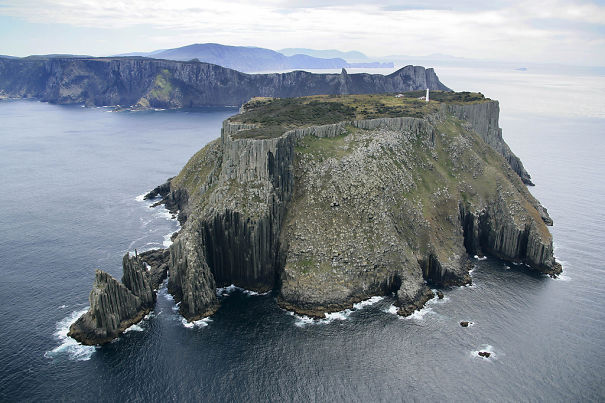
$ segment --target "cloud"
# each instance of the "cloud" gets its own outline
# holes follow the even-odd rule
[[[526,2],[519,0],[501,0],[488,3],[477,0],[462,0],[455,2],[431,0],[411,2],[385,0],[379,4],[366,0],[309,0],[305,2],[290,0],[257,0],[254,4],[245,1],[191,0],[170,1],[118,0],[109,1],[86,0],[4,0],[0,14],[39,24],[63,24],[71,26],[115,30],[140,27],[150,28],[149,39],[151,48],[182,45],[194,42],[218,42],[233,44],[262,46],[276,49],[286,47],[339,48],[343,50],[360,50],[370,55],[447,53],[459,56],[536,61],[564,61],[572,57],[576,59],[601,58],[600,63],[605,63],[602,28],[605,24],[605,6],[585,1],[537,0]]]

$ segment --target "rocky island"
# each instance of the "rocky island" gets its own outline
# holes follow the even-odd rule
[[[395,294],[399,315],[409,315],[434,297],[430,287],[442,288],[470,283],[471,256],[488,255],[528,266],[531,270],[554,276],[561,272],[561,266],[554,259],[549,214],[525,187],[531,181],[520,160],[507,148],[498,125],[499,104],[478,93],[433,91],[429,102],[419,99],[424,93],[414,91],[401,94],[327,95],[292,98],[254,98],[241,107],[241,113],[224,121],[221,136],[194,155],[178,175],[152,191],[147,197],[161,197],[161,202],[178,214],[183,227],[168,251],[154,251],[157,256],[146,263],[145,255],[125,256],[122,284],[99,270],[90,297],[90,310],[71,326],[70,335],[85,344],[105,343],[152,309],[158,282],[162,271],[169,271],[168,290],[179,303],[180,313],[190,322],[212,314],[221,306],[215,288],[232,284],[259,292],[273,290],[281,308],[318,318],[373,296]]]

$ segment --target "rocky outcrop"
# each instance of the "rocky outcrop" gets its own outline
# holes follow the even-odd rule
[[[433,69],[416,66],[407,66],[387,76],[378,74],[315,74],[302,71],[268,74],[247,74],[215,65],[193,61],[187,62],[129,57],[117,58],[49,57],[33,57],[13,59],[0,57],[0,94],[11,97],[33,97],[45,101],[62,104],[82,104],[94,106],[115,106],[145,108],[174,108],[212,106],[232,106],[241,105],[253,97],[294,97],[321,94],[351,94],[397,92],[429,88],[433,90],[450,90],[438,80]]]
[[[147,268],[142,260],[136,257],[132,259],[128,254],[123,257],[123,271],[122,284],[133,294],[139,298],[142,306],[148,307],[152,307],[156,300],[156,296],[152,284],[150,273],[151,267]]]
[[[503,152],[503,140],[499,134],[497,102],[474,103],[462,111],[447,107],[425,118],[380,118],[285,130],[281,136],[256,139],[239,136],[240,131],[256,127],[232,119],[224,122],[221,139],[197,154],[171,183],[171,193],[187,192],[188,220],[171,248],[171,276],[168,287],[181,302],[181,311],[190,321],[216,311],[218,302],[211,289],[231,284],[259,291],[277,288],[279,305],[303,314],[320,317],[327,312],[343,309],[372,296],[396,292],[400,314],[408,315],[434,296],[427,284],[438,287],[469,284],[470,254],[488,254],[524,264],[540,272],[555,275],[561,270],[552,255],[552,239],[544,224],[545,209],[528,193],[520,175]]]
[[[151,276],[143,261],[137,256],[130,256],[126,254],[123,259],[123,268],[124,274],[121,283],[105,272],[97,269],[93,286],[89,298],[90,306],[89,310],[70,326],[68,335],[86,345],[104,344],[114,339],[130,326],[138,322],[153,309],[156,298]]]
[[[184,317],[191,321],[211,315],[218,309],[219,305],[216,295],[216,283],[206,261],[204,246],[199,244],[199,240],[195,236],[188,233],[182,233],[170,248],[170,276],[168,284],[168,290],[179,304],[179,311]]]
[[[155,249],[140,253],[137,255],[144,264],[149,265],[149,269],[148,269],[153,290],[157,290],[165,279],[167,278],[169,265],[170,254],[168,249]]]

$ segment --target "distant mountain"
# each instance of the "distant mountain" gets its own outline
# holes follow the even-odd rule
[[[321,58],[303,54],[295,54],[287,56],[283,54],[269,49],[254,47],[230,46],[212,43],[195,44],[182,47],[151,52],[139,52],[117,55],[118,56],[140,56],[181,61],[197,60],[203,62],[214,64],[244,72],[274,71],[300,69],[337,69],[355,67],[373,68],[378,67],[393,67],[393,64],[373,62],[367,63],[350,63],[341,58]]]
[[[367,61],[369,58],[364,54],[358,51],[351,51],[345,52],[333,49],[327,50],[321,50],[302,48],[287,48],[279,50],[279,52],[287,56],[298,54],[302,54],[314,57],[323,58],[341,58],[347,60],[348,62],[361,61]]]

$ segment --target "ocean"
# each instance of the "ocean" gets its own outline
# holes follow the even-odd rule
[[[222,308],[210,318],[190,325],[182,320],[164,286],[154,312],[115,341],[102,347],[85,347],[66,337],[69,324],[86,310],[95,267],[121,278],[121,258],[126,252],[166,246],[179,224],[162,208],[152,208],[141,196],[176,173],[196,151],[220,134],[221,122],[238,109],[222,108],[176,111],[113,112],[108,108],[52,105],[31,100],[0,100],[0,171],[3,185],[0,200],[0,401],[380,401],[439,400],[458,401],[597,401],[605,399],[605,230],[605,96],[605,77],[564,72],[436,67],[440,79],[452,89],[478,91],[500,102],[503,137],[522,160],[536,185],[529,190],[547,207],[554,222],[555,253],[565,269],[560,279],[551,279],[493,258],[475,261],[472,286],[447,289],[443,300],[431,300],[424,309],[405,319],[393,314],[394,297],[376,297],[319,321],[297,316],[279,309],[272,294],[259,295],[235,288],[221,289]],[[489,360],[476,356],[479,350],[493,353]],[[473,323],[466,329],[459,325],[464,319]]]

